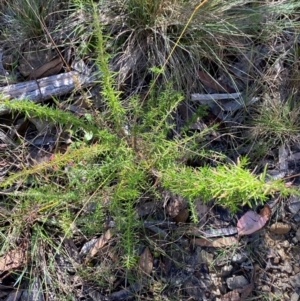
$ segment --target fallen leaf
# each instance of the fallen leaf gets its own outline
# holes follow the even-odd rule
[[[6,271],[7,271],[21,267],[25,265],[27,261],[26,250],[27,252],[27,248],[24,244],[24,246],[21,246],[14,250],[12,250],[8,252],[0,258],[0,274]]]
[[[241,301],[240,295],[238,291],[236,290],[232,290],[234,291],[231,291],[225,294],[221,297],[221,301]]]
[[[249,235],[261,229],[266,223],[268,219],[268,217],[266,216],[262,216],[258,214],[253,211],[248,211],[239,219],[237,225],[238,235],[240,236],[245,235]]]
[[[232,92],[232,89],[225,84],[222,83],[216,80],[206,72],[202,71],[197,71],[200,81],[206,86],[218,92],[225,92],[229,93]]]
[[[266,204],[260,211],[259,215],[263,217],[267,217],[265,218],[269,219],[272,213],[270,206]]]
[[[61,57],[59,56],[54,59],[44,64],[38,68],[32,71],[28,77],[29,80],[39,79],[40,78],[58,74],[61,69],[62,69],[63,65],[63,61]]]
[[[92,248],[90,249],[88,254],[86,260],[87,261],[91,258],[95,256],[98,251],[102,248],[103,248],[104,245],[108,243],[108,241],[112,238],[112,234],[110,229],[109,229],[102,235],[101,235],[94,244]]]
[[[207,205],[203,204],[201,200],[196,200],[194,204],[197,214],[199,222],[200,223],[204,225],[207,219],[207,215],[209,210],[209,207]]]
[[[234,237],[222,237],[220,238],[213,238],[209,239],[203,238],[195,238],[194,240],[194,244],[199,245],[205,247],[221,247],[230,246],[234,245],[238,243],[238,240]]]
[[[153,268],[153,257],[148,247],[146,247],[143,252],[140,256],[139,261],[139,266],[143,272],[147,273],[145,274],[150,274]]]
[[[187,220],[189,216],[189,210],[187,208],[183,208],[185,209],[180,210],[178,214],[173,218],[174,221],[178,223],[185,223]]]
[[[241,289],[240,288],[241,297],[241,301],[243,301],[250,295],[253,290],[254,286],[254,284],[252,281],[251,283],[247,285]]]
[[[225,294],[221,297],[221,301],[244,301],[251,293],[253,291],[254,285],[255,284],[251,283],[245,286],[245,287],[233,290]]]

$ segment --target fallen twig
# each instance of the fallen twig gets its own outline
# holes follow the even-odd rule
[[[96,76],[92,75],[88,75],[79,73],[75,71],[71,71],[71,72],[55,75],[35,80],[28,81],[10,85],[0,88],[0,94],[2,94],[4,99],[22,100],[26,99],[38,103],[51,98],[70,93],[72,90],[77,89],[83,88],[96,81]],[[0,104],[0,114],[7,114],[10,110],[4,104]]]
[[[240,98],[242,93],[238,92],[239,93],[225,93],[219,94],[221,93],[211,94],[201,94],[197,93],[191,94],[191,99],[194,101],[217,100],[235,99],[236,99]]]

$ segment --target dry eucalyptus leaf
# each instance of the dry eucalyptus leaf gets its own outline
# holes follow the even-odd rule
[[[241,236],[245,235],[249,235],[259,230],[264,226],[268,219],[268,217],[266,216],[262,216],[258,214],[253,211],[248,211],[239,219],[237,225],[238,235]]]
[[[187,208],[183,208],[185,209],[180,210],[178,214],[173,218],[174,221],[178,223],[185,223],[187,220],[189,216],[189,210]]]
[[[34,70],[29,74],[28,79],[29,80],[37,79],[54,75],[58,74],[60,70],[61,70],[63,66],[63,62],[60,56],[58,56],[58,57],[44,64],[38,68]]]
[[[153,268],[153,257],[148,247],[146,247],[140,257],[139,262],[139,266],[143,272],[147,273],[145,274],[150,274]]]
[[[270,206],[266,204],[260,211],[259,215],[263,217],[267,217],[265,218],[269,219],[272,213]]]
[[[248,296],[250,295],[253,290],[254,285],[252,284],[254,283],[250,283],[242,288],[236,289],[231,291],[227,293],[221,297],[221,301],[245,301]]]
[[[252,279],[251,283],[245,286],[241,289],[240,288],[241,297],[241,301],[247,300],[245,299],[250,295],[253,290],[254,286],[253,280]]]
[[[211,76],[207,73],[202,71],[197,71],[200,81],[206,86],[218,92],[230,92],[233,90],[225,84],[222,83],[218,81]]]
[[[107,244],[110,239],[112,238],[112,234],[110,229],[108,229],[104,234],[99,237],[91,249],[90,249],[86,260],[87,260],[95,256],[98,251],[102,248],[103,248],[103,246]]]
[[[240,295],[238,291],[236,290],[232,290],[234,291],[231,291],[227,293],[221,297],[221,301],[241,301]]]
[[[215,248],[222,247],[231,246],[237,244],[238,244],[238,240],[234,237],[223,237],[219,238],[213,238],[209,239],[203,238],[195,238],[194,240],[194,244],[204,247],[217,247]]]
[[[14,250],[8,252],[0,258],[0,273],[24,266],[26,264],[27,260],[26,252],[28,248],[24,245],[25,246],[21,246]]]

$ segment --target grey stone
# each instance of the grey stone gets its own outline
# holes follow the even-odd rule
[[[298,301],[299,299],[299,293],[298,295],[295,291],[291,296],[291,301]]]
[[[288,208],[291,213],[293,214],[297,214],[300,210],[300,201],[298,197],[292,197],[289,204],[288,203]]]
[[[293,218],[296,223],[300,222],[300,215],[298,212]]]
[[[290,278],[290,284],[295,288],[300,288],[300,273],[299,273],[295,275]]]
[[[262,291],[265,292],[270,292],[271,290],[270,286],[267,285],[263,285],[261,288]]]
[[[221,277],[225,277],[229,275],[233,269],[233,266],[231,265],[226,265],[222,267],[221,272]]]
[[[204,251],[206,250],[201,250],[200,253],[201,258],[202,262],[203,263],[207,264],[209,266],[211,265],[214,259],[214,255],[211,253]]]
[[[239,264],[243,262],[247,259],[247,254],[243,253],[235,253],[237,254],[233,255],[232,259],[232,263],[237,263]]]
[[[287,257],[287,256],[283,249],[280,248],[278,251],[278,253],[280,256],[283,262],[284,261],[285,261]]]
[[[296,232],[295,238],[296,237],[299,242],[300,240],[300,228],[298,228]]]
[[[293,271],[293,269],[291,265],[286,261],[285,262],[282,268],[283,273],[284,272],[288,272],[286,273],[291,274]]]
[[[283,240],[282,246],[285,248],[289,248],[290,244],[286,239],[284,242]]]
[[[295,264],[293,268],[294,274],[296,274],[300,272],[300,268],[298,264]]]
[[[240,275],[241,276],[236,276],[228,278],[227,278],[226,282],[229,289],[233,290],[236,289],[241,288],[249,284],[249,282],[244,276]]]
[[[203,296],[204,298],[206,288],[201,288],[201,286],[198,278],[192,275],[192,276],[187,279],[183,284],[183,287],[186,293],[194,300],[200,301],[203,300]]]

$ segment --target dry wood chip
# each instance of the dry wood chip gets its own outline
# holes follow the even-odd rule
[[[150,274],[153,268],[153,257],[148,247],[146,247],[140,257],[139,262],[139,266],[146,274]]]
[[[104,247],[103,246],[107,244],[108,242],[112,237],[112,233],[110,229],[108,229],[104,234],[99,237],[91,249],[90,249],[88,254],[86,260],[87,261],[91,258],[95,256],[100,249]]]
[[[236,227],[228,227],[224,228],[214,229],[205,230],[204,232],[204,236],[207,237],[211,237],[226,236],[230,236],[236,234],[238,231]]]
[[[231,246],[237,244],[238,244],[238,240],[234,237],[224,237],[220,238],[213,238],[209,239],[203,238],[196,238],[194,239],[194,243],[203,247],[220,247]]]

